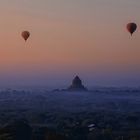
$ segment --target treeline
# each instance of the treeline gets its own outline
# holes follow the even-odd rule
[[[98,128],[92,129],[92,131],[87,130],[86,128],[79,125],[75,126],[72,126],[74,127],[70,129],[66,129],[62,134],[58,129],[58,131],[51,129],[46,128],[48,127],[38,127],[29,125],[28,121],[24,120],[19,120],[6,125],[0,128],[0,140],[140,140],[140,130],[134,130],[136,129],[130,130],[125,128],[125,129],[116,130],[109,127],[103,128]]]

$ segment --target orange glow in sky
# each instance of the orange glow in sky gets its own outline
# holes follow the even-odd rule
[[[73,72],[83,73],[89,72],[89,75],[98,72],[103,73],[112,71],[122,73],[132,71],[140,71],[140,42],[139,38],[140,34],[139,29],[135,32],[133,36],[131,37],[125,28],[127,23],[132,21],[137,23],[140,27],[140,19],[139,12],[140,3],[136,0],[113,1],[111,0],[73,0],[69,1],[61,0],[22,0],[13,0],[11,3],[7,0],[2,0],[0,3],[0,15],[1,19],[0,26],[0,39],[1,37],[0,46],[0,73],[10,73],[14,72],[29,73],[33,71],[42,73],[43,72],[47,75],[53,71],[63,74],[64,72],[74,74]],[[31,32],[31,36],[26,44],[20,35],[23,30],[28,30]]]

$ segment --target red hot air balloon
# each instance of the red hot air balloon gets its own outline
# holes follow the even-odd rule
[[[131,35],[136,31],[137,27],[136,23],[128,23],[127,25],[127,29],[128,31]]]
[[[21,34],[25,41],[27,41],[28,37],[29,39],[30,33],[29,31],[28,31],[23,31]]]

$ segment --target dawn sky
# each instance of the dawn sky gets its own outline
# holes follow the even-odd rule
[[[140,0],[63,0],[0,0],[0,15],[1,19],[0,26],[0,70],[0,85],[12,85],[16,86],[23,85],[27,86],[34,85],[45,85],[57,87],[67,85],[75,74],[78,74],[85,81],[86,85],[93,86],[99,85],[104,86],[140,86],[140,38],[140,32],[139,27],[132,37],[130,36],[125,27],[128,22],[136,22],[140,26]],[[31,33],[31,37],[26,44],[20,35],[23,30],[29,30]]]

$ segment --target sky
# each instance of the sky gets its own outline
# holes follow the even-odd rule
[[[69,85],[75,75],[79,75],[87,86],[140,86],[140,39],[139,41],[140,33],[139,29],[140,23],[140,0],[70,0],[0,0],[0,15],[1,19],[0,24],[0,86],[29,86],[34,85],[36,86],[61,87]],[[126,24],[130,22],[136,22],[138,26],[138,29],[131,38],[130,34],[126,31]],[[30,31],[31,35],[27,42],[25,43],[21,36],[21,32],[25,30]]]

